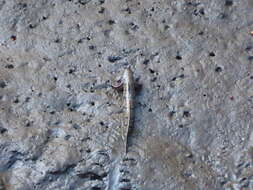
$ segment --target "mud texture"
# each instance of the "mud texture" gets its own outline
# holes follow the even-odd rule
[[[233,190],[253,190],[253,36],[249,34],[253,29],[253,0],[0,0],[0,190]],[[141,85],[135,96],[134,125],[128,136],[128,153],[124,154],[125,135],[124,116],[124,98],[110,86],[118,82],[126,66],[130,66],[133,71],[135,82]]]

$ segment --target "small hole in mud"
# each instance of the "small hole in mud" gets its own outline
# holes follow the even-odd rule
[[[125,9],[122,10],[128,13],[129,14],[131,14],[131,11],[129,7]]]
[[[80,129],[81,127],[77,124],[75,122],[75,125],[74,123],[72,127],[75,129]]]
[[[115,24],[115,21],[114,20],[110,20],[109,19],[108,24],[111,25]]]
[[[57,81],[59,79],[57,77],[53,77],[54,81]]]
[[[78,44],[83,43],[83,39],[79,39],[77,42]]]
[[[86,5],[89,1],[85,0],[78,0],[78,3],[82,5]]]
[[[56,43],[60,43],[62,41],[58,38],[53,41]]]
[[[149,68],[150,73],[153,74],[156,72],[154,70]]]
[[[69,72],[67,73],[71,74],[75,72],[75,69],[69,69]]]
[[[125,30],[124,33],[125,35],[129,35],[130,34],[128,30]]]
[[[31,98],[30,97],[26,97],[25,102],[29,102]]]
[[[0,88],[5,88],[7,85],[4,81],[0,81]]]
[[[104,122],[102,120],[99,124],[102,126],[104,126]]]
[[[155,82],[157,79],[157,77],[153,77],[151,80],[151,82]]]
[[[25,9],[26,7],[27,9],[27,4],[25,3],[18,3],[18,4],[20,7]]]
[[[0,134],[3,134],[8,131],[7,130],[6,128],[0,127]]]
[[[179,75],[178,77],[183,79],[184,77],[185,79],[185,75],[183,74]]]
[[[49,18],[47,16],[43,16],[42,19],[45,20]]]
[[[13,101],[15,104],[19,103],[19,99],[17,98]]]
[[[197,34],[199,35],[203,35],[204,33],[205,32],[201,31]]]
[[[190,112],[188,111],[184,111],[183,113],[183,117],[188,118],[191,116]]]
[[[67,135],[63,138],[66,140],[69,140],[71,137],[71,135]]]
[[[219,19],[224,19],[228,18],[228,14],[224,13],[220,13],[218,16]]]
[[[120,182],[127,182],[125,183],[130,182],[130,180],[126,178],[122,178],[124,179],[120,179]]]
[[[93,106],[95,105],[95,102],[90,102],[90,105]]]
[[[219,73],[222,72],[222,68],[218,66],[218,67],[215,68],[215,72]]]
[[[233,5],[233,1],[231,0],[226,0],[225,2],[225,6],[232,6]]]
[[[91,190],[103,190],[99,187],[92,187]]]
[[[90,45],[89,48],[90,50],[94,50],[95,48],[95,46],[94,45]]]
[[[33,122],[28,121],[25,123],[25,127],[31,127],[32,123]]]
[[[105,3],[105,0],[99,0],[100,5]]]
[[[36,28],[36,24],[29,24],[29,28],[31,29]]]
[[[247,46],[245,49],[245,51],[249,51],[253,48],[251,46]]]
[[[130,188],[126,188],[122,187],[124,188],[120,188],[120,190],[132,190]]]
[[[86,153],[90,153],[91,151],[91,149],[86,149]]]
[[[101,63],[100,65],[99,63],[98,67],[102,67]]]
[[[52,115],[56,114],[55,113],[55,111],[50,111],[49,113]]]
[[[182,57],[179,55],[177,55],[176,58],[178,60],[182,60]]]
[[[214,57],[215,55],[215,53],[214,52],[210,52],[209,55],[210,57]]]
[[[11,64],[8,64],[4,67],[8,69],[13,69],[15,67]]]
[[[103,32],[104,36],[109,37],[110,35],[111,30],[109,28],[108,30],[104,30]]]
[[[181,124],[177,127],[181,128],[185,127]]]
[[[249,56],[248,59],[250,61],[252,61],[253,60],[253,56]]]
[[[103,14],[105,10],[104,6],[103,8],[102,6],[99,11],[98,12],[98,13]]]
[[[204,94],[202,95],[205,97],[208,95]]]
[[[152,112],[152,109],[150,108],[147,110],[150,112]]]
[[[199,12],[201,15],[205,15],[204,7],[203,9],[202,7],[199,11]]]
[[[171,120],[174,116],[176,112],[174,111],[170,111],[169,113],[169,117]]]
[[[176,77],[174,77],[173,76],[172,81],[174,81],[178,78]]]
[[[139,26],[135,24],[132,22],[130,23],[131,29],[131,30],[136,31],[139,29]]]
[[[149,60],[147,59],[143,61],[143,64],[146,65],[149,63]]]
[[[11,38],[11,40],[15,41],[17,38],[15,35],[13,35],[9,38]]]
[[[112,63],[113,63],[117,61],[123,59],[119,56],[108,56],[107,60]]]

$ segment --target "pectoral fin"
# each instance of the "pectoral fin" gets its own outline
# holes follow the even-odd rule
[[[119,82],[119,84],[115,85],[111,85],[113,89],[114,89],[119,92],[123,92],[124,88],[124,86],[123,82]]]

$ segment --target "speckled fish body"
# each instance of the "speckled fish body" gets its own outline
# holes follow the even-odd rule
[[[126,132],[125,137],[126,139],[125,150],[127,154],[128,137],[129,129],[130,131],[133,126],[134,118],[133,119],[134,113],[134,93],[135,95],[134,88],[134,84],[133,73],[130,68],[127,68],[124,73],[123,80],[124,78],[124,90],[125,106],[126,111],[125,112],[125,122]]]

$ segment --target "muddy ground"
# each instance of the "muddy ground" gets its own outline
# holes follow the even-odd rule
[[[65,0],[0,0],[0,190],[170,190],[253,190],[253,36],[249,34],[253,29],[253,0]],[[128,153],[124,152],[126,126],[122,125],[125,116],[124,97],[110,86],[116,83],[121,77],[126,66],[130,66],[134,73],[135,82],[141,85],[135,96],[135,104],[134,124],[128,136]]]

